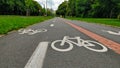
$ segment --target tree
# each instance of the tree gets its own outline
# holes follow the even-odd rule
[[[76,16],[79,17],[89,17],[89,15],[88,14],[91,8],[90,4],[91,6],[91,1],[89,0],[76,0]]]
[[[32,2],[34,1],[30,0],[25,0],[26,12],[26,16],[29,16],[30,14],[30,9],[32,8],[31,5],[32,7]]]
[[[26,9],[25,5],[25,1],[23,0],[15,0],[14,3],[14,8],[13,6],[14,10],[13,13],[16,15],[25,15],[25,9],[26,11],[25,7]]]
[[[120,3],[120,1],[116,0],[94,0],[94,3],[92,4],[91,15],[94,17],[100,17],[104,18],[102,17],[107,18],[116,18],[120,11],[119,10],[120,5],[118,8],[117,5],[118,7],[118,3]]]
[[[66,1],[64,2],[63,3],[59,5],[58,10],[56,12],[57,15],[62,15],[64,18],[67,12],[66,8],[67,10],[67,3],[69,2]]]
[[[0,0],[0,14],[4,14],[2,15],[7,14],[12,14],[12,11],[14,11],[14,7],[15,3],[14,5],[14,0]]]
[[[40,5],[40,4],[37,3],[39,2],[33,1],[31,5],[30,11],[31,13],[29,14],[34,15],[36,16],[41,14],[39,13],[41,12],[42,8]]]
[[[0,0],[0,15],[26,15],[24,14],[28,15],[32,14],[30,15],[39,15],[40,14],[40,10],[42,10],[42,7],[40,6],[41,5],[36,2],[37,1],[30,0]],[[30,12],[31,12],[31,13],[30,14]]]
[[[56,12],[58,15],[66,15],[63,13],[67,13],[65,14],[69,16],[84,17],[89,17],[104,18],[116,18],[120,16],[120,0],[69,0],[66,5],[67,5],[67,7],[64,7],[64,9],[60,7],[66,6],[63,4],[64,2],[61,4]],[[65,10],[66,9],[68,10]]]
[[[76,2],[77,4],[76,0],[69,0],[67,8],[68,9],[67,14],[71,16],[76,16]]]

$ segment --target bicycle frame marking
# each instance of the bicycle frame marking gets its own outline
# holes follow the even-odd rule
[[[79,46],[83,46],[82,43],[83,42],[85,41],[82,39],[79,38],[81,37],[77,37],[71,38],[67,36],[64,36],[63,40],[60,45],[63,46],[66,41],[76,45]],[[72,41],[70,40],[77,40],[77,43]],[[93,45],[88,45],[91,46],[95,46]]]
[[[69,51],[72,50],[73,47],[73,44],[74,44],[80,47],[82,46],[90,50],[92,50],[92,51],[96,51],[96,52],[106,52],[108,50],[105,46],[99,43],[94,41],[90,41],[90,40],[84,40],[79,37],[73,37],[73,38],[70,38],[69,36],[64,36],[63,40],[57,40],[52,42],[51,46],[54,50],[56,50],[56,51],[60,51],[60,52],[66,52],[66,51]],[[69,47],[67,49],[59,49],[59,48],[55,47],[55,43],[60,42],[60,46],[64,46],[65,42],[69,44]],[[101,50],[94,49],[88,46],[96,46],[93,44],[92,43],[96,43],[97,45],[100,45],[103,49]],[[71,40],[77,40],[77,42],[75,42]],[[85,43],[87,43],[86,45]],[[91,42],[93,42],[91,43]]]

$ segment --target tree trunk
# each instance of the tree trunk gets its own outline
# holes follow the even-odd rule
[[[120,20],[120,14],[118,14],[117,18]]]
[[[110,12],[110,13],[109,17],[112,18],[113,13],[113,9],[115,8],[112,8]]]
[[[28,8],[26,11],[26,16],[30,16],[30,10]]]

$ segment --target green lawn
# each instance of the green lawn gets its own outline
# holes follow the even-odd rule
[[[0,34],[5,34],[9,32],[9,31],[16,30],[20,28],[23,28],[33,24],[41,22],[45,20],[51,19],[53,17],[48,17],[36,16],[32,16],[28,17],[24,16],[0,16]]]
[[[120,20],[116,19],[112,19],[104,18],[69,18],[67,19],[76,20],[85,21],[90,23],[94,23],[103,24],[107,25],[120,27]]]

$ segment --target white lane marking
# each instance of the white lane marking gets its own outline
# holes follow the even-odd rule
[[[51,27],[55,26],[53,25],[55,24],[50,24]]]
[[[46,53],[48,46],[48,42],[40,42],[38,46],[31,57],[28,62],[25,66],[24,68],[42,68],[43,63]]]
[[[109,31],[105,30],[101,30],[104,32],[106,32],[113,35],[120,35],[120,31],[118,32]]]

